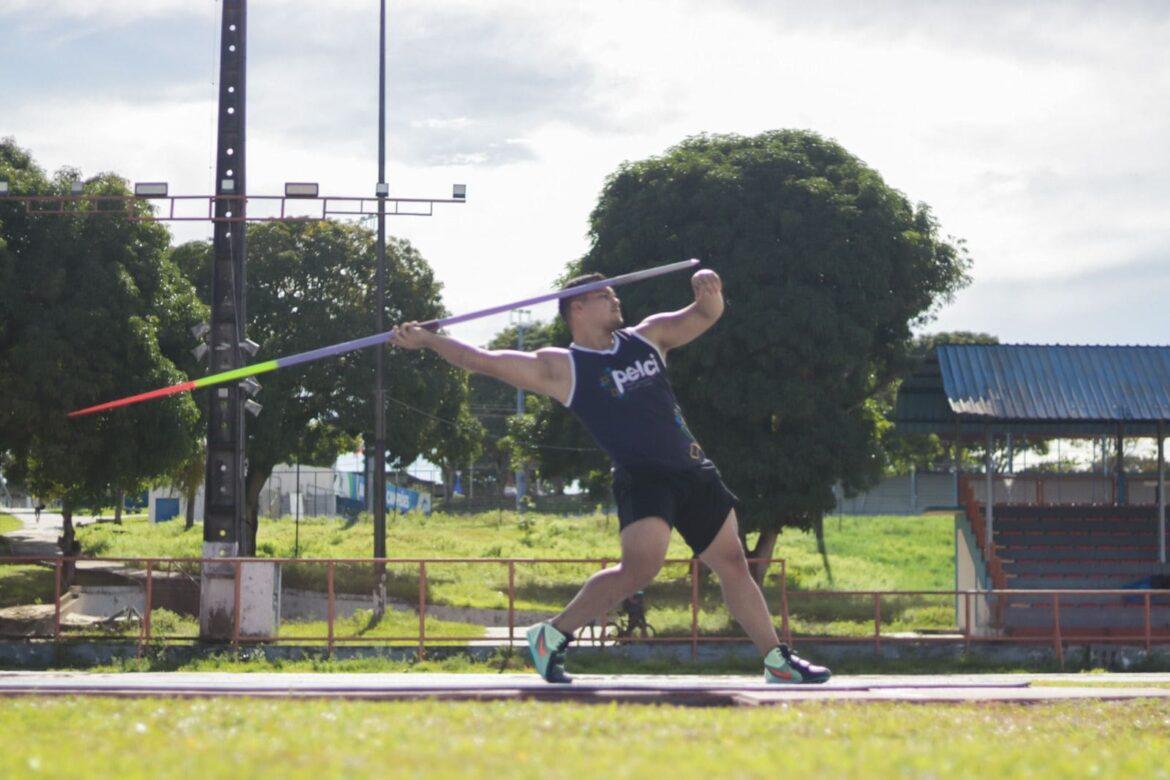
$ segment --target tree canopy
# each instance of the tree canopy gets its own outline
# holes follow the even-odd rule
[[[910,365],[913,328],[931,320],[933,310],[968,282],[969,260],[962,242],[945,238],[926,204],[913,204],[870,167],[836,143],[811,132],[784,130],[754,136],[706,135],[690,138],[658,157],[624,164],[607,179],[590,221],[591,248],[568,273],[600,272],[611,275],[694,256],[721,275],[728,306],[720,323],[696,343],[668,355],[668,371],[693,431],[745,504],[744,527],[775,533],[780,527],[816,528],[834,501],[832,486],[840,482],[848,492],[864,488],[882,473],[879,396]],[[688,305],[691,293],[684,280],[670,277],[620,289],[627,321]]]
[[[255,361],[288,355],[375,332],[375,240],[368,228],[339,221],[264,223],[248,228],[248,337],[262,345]],[[247,419],[247,508],[250,536],[254,543],[260,489],[276,465],[298,456],[302,462],[330,465],[338,455],[372,441],[374,353],[369,349],[263,376],[259,401],[264,407],[259,417]],[[441,455],[447,445],[464,453],[471,444],[449,439],[444,419],[458,418],[467,396],[466,378],[431,353],[407,354],[386,347],[386,414],[388,463],[408,464],[421,454]],[[443,317],[439,284],[422,256],[406,240],[387,240],[385,323]],[[205,242],[194,242],[175,248],[176,261],[206,297],[209,285],[211,246]]]
[[[167,257],[168,231],[157,223],[132,221],[120,216],[93,216],[91,204],[70,204],[63,215],[30,215],[20,203],[0,204],[0,378],[0,450],[10,453],[12,475],[37,495],[61,499],[67,518],[78,504],[100,501],[119,489],[138,489],[185,461],[199,445],[198,413],[192,398],[182,395],[108,414],[69,420],[66,413],[79,407],[183,381],[175,360],[195,343],[186,330],[205,315],[194,291]],[[12,193],[67,194],[80,173],[66,168],[49,178],[11,138],[0,142],[0,179],[8,180]],[[101,174],[83,182],[86,194],[129,195],[127,183],[113,174]],[[66,546],[73,539],[67,521]]]

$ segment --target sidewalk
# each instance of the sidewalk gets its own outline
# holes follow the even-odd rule
[[[56,539],[63,533],[64,520],[62,514],[43,511],[38,522],[32,509],[5,509],[3,513],[13,515],[24,524],[23,528],[4,535],[10,546],[13,557],[22,557],[54,558],[62,555]],[[97,517],[82,515],[75,515],[73,521],[75,528],[97,522]]]

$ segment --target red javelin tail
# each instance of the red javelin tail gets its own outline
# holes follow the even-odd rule
[[[167,396],[195,389],[197,381],[189,381],[109,402],[70,412],[67,416],[73,418],[87,415],[155,398]]]

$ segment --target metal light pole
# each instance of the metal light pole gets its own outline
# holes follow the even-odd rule
[[[510,314],[510,318],[517,330],[517,349],[523,352],[525,331],[531,322],[531,309],[517,309]],[[517,512],[523,512],[523,505],[522,500],[526,492],[525,477],[525,471],[521,469],[515,472],[515,496]],[[516,401],[516,414],[522,416],[525,412],[525,395],[523,389],[517,388]]]
[[[380,0],[379,55],[379,76],[378,169],[377,200],[376,333],[384,332],[385,292],[384,284],[385,268],[385,223],[388,188],[385,173],[386,137],[386,29],[387,20],[386,0]],[[386,485],[385,464],[386,446],[384,384],[384,346],[379,346],[376,351],[374,407],[375,411],[375,452],[373,496],[374,510],[374,558],[386,558]],[[375,612],[379,617],[385,610],[385,566],[379,564],[375,569]]]

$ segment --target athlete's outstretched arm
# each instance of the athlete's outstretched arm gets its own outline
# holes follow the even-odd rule
[[[684,309],[653,315],[647,318],[634,328],[637,333],[657,345],[664,351],[685,345],[696,338],[712,326],[722,315],[724,308],[721,279],[713,270],[704,269],[695,273],[692,278],[695,301]]]
[[[549,396],[563,403],[567,400],[571,387],[571,371],[568,352],[562,349],[546,348],[531,352],[508,350],[485,350],[448,336],[438,334],[421,327],[415,322],[408,322],[394,328],[390,344],[407,349],[429,349],[451,364],[465,370],[490,376],[515,387]]]

